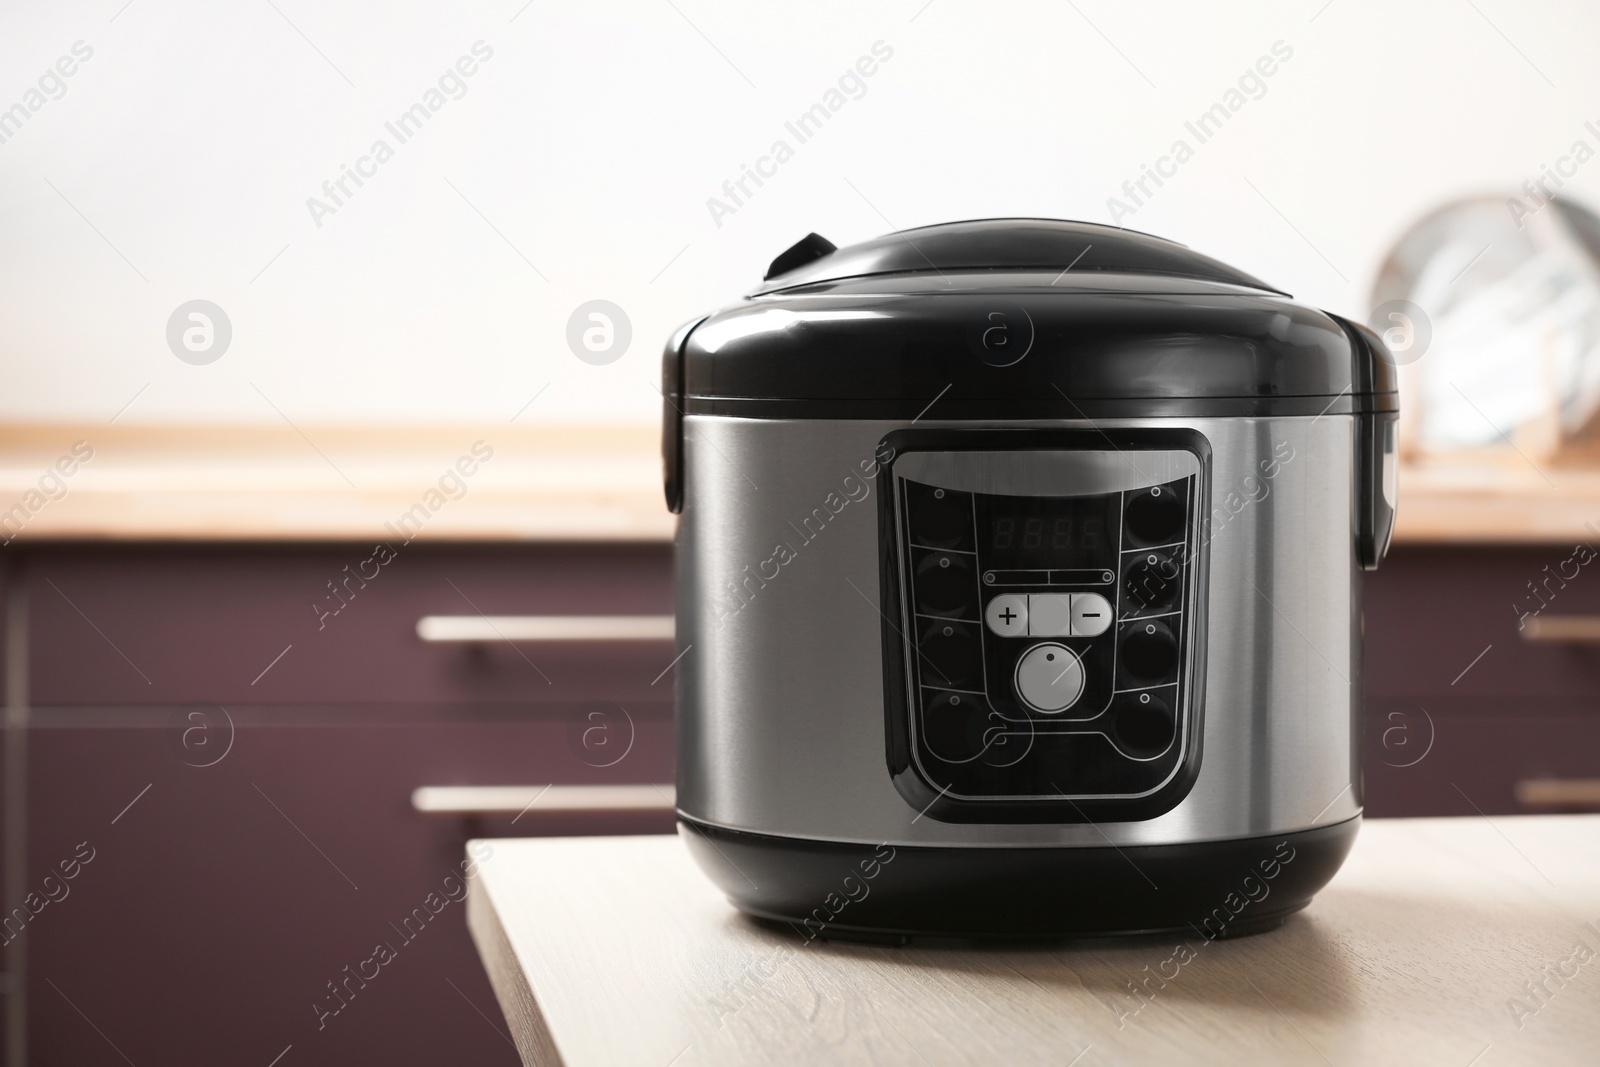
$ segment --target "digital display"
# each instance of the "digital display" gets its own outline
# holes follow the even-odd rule
[[[1069,516],[1047,517],[1034,515],[1025,517],[1005,516],[994,518],[991,525],[990,549],[1002,551],[1017,548],[1028,550],[1047,548],[1055,550],[1085,549],[1089,550],[1101,548],[1107,538],[1104,520],[1098,516],[1079,518]]]
[[[979,553],[984,567],[1003,569],[1090,568],[1113,567],[1117,562],[1120,494],[1066,498],[1018,497],[975,494],[980,535]]]

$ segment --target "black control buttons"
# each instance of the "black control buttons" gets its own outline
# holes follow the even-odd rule
[[[1126,754],[1136,759],[1151,759],[1161,755],[1169,748],[1176,734],[1175,718],[1170,704],[1163,696],[1149,692],[1125,693],[1118,701],[1112,722],[1112,730],[1116,744]]]
[[[921,627],[918,639],[923,679],[936,685],[962,689],[982,689],[982,656],[979,636],[975,626],[955,621],[933,620]]]
[[[911,534],[914,543],[928,547],[972,551],[974,532],[971,494],[912,482],[904,482]]]
[[[1179,659],[1178,643],[1169,627],[1159,620],[1133,622],[1125,627],[1119,637],[1118,653],[1119,663],[1125,675],[1136,684],[1150,685],[1168,681],[1174,678]]]
[[[1174,486],[1157,486],[1129,495],[1124,517],[1124,527],[1127,543],[1138,546],[1168,545],[1184,539],[1185,503]]]
[[[1169,552],[1151,551],[1130,556],[1123,573],[1122,602],[1124,613],[1157,614],[1176,610],[1182,590],[1183,569],[1180,561]]]
[[[964,763],[982,755],[995,739],[990,732],[995,727],[982,703],[982,697],[975,698],[967,694],[925,691],[925,709],[923,714],[924,738],[928,751],[939,759],[952,763]]]
[[[917,613],[944,617],[977,619],[979,588],[972,564],[972,557],[952,552],[931,551],[918,553],[915,559],[914,592]]]
[[[889,765],[898,786],[915,778],[967,817],[1057,821],[1057,798],[1096,804],[1143,812],[1153,798],[1188,787],[1196,765],[1203,712],[1191,704],[1189,682],[1205,620],[1198,608],[1207,584],[1195,526],[1204,505],[1201,473],[1180,454],[1134,465],[1169,480],[1153,486],[1131,467],[1127,481],[996,480],[1012,493],[988,493],[956,480],[967,467],[938,457],[937,439],[928,437],[934,457],[906,464],[880,497],[895,585],[885,600],[885,642],[900,652],[887,685],[899,709],[891,711]],[[1027,353],[1034,328],[1020,306],[984,306],[971,322],[974,353],[996,368]],[[920,431],[901,456],[922,452]],[[923,476],[962,485],[955,489],[916,480]],[[979,800],[1005,800],[1007,808],[983,809]],[[1085,435],[1083,445],[1097,450],[1103,443]],[[1018,470],[1032,470],[1031,456],[1021,457]]]

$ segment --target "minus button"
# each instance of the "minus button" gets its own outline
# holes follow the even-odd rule
[[[1102,634],[1110,627],[1113,617],[1113,608],[1106,598],[1097,593],[1073,593],[1072,597],[1071,616],[1071,635],[1076,636],[1094,637]]]

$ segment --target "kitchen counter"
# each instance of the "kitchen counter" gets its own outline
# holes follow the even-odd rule
[[[428,541],[670,541],[677,523],[663,503],[658,432],[649,426],[500,426],[395,428],[258,427],[0,426],[0,541],[15,534],[18,542],[99,539],[203,541],[391,541],[386,524]],[[72,474],[53,477],[58,462]]]
[[[1399,504],[1395,537],[1397,543],[1545,543],[1570,545],[1600,536],[1600,462],[1536,462],[1518,453],[1487,452],[1421,459],[1402,464],[1399,470]]]
[[[418,505],[446,470],[480,440],[495,456],[467,481],[466,492],[432,511],[420,536],[428,540],[567,540],[670,541],[677,522],[663,504],[658,432],[653,426],[501,426],[472,427],[102,426],[15,425],[0,427],[0,517],[26,505],[17,540],[339,541],[375,538]],[[1570,543],[1595,536],[1589,524],[1600,525],[1600,465],[1534,465],[1517,456],[1488,453],[1401,465],[1397,543]],[[92,453],[47,501],[39,482],[78,442]],[[14,519],[0,537],[18,532]]]
[[[1311,905],[1273,933],[1213,944],[1198,936],[1024,946],[922,943],[893,947],[806,940],[789,929],[760,926],[736,913],[693,865],[682,843],[673,837],[492,840],[468,848],[493,846],[468,901],[468,922],[519,1052],[527,1064],[638,1064],[683,1067],[746,1063],[1197,1064],[1593,1064],[1600,1055],[1600,815],[1367,821],[1345,867]]]

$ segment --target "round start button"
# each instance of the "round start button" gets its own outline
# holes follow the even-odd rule
[[[1065,646],[1057,643],[1041,643],[1029,649],[1018,661],[1014,681],[1016,694],[1025,705],[1041,713],[1052,714],[1061,712],[1072,706],[1082,695],[1085,682],[1083,667],[1078,656]]]

